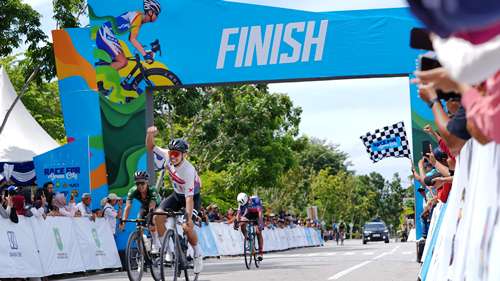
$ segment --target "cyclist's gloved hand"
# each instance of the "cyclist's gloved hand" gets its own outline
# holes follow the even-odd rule
[[[144,55],[144,60],[147,62],[145,63],[152,64],[154,61],[154,52],[150,51],[146,51],[146,55]]]
[[[238,230],[239,226],[239,223],[236,221],[235,221],[233,226],[234,230]]]

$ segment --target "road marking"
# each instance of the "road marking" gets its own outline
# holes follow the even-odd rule
[[[374,255],[374,252],[364,252],[363,255]]]
[[[330,252],[332,253],[328,253],[327,256],[331,256],[336,255],[336,252]]]
[[[344,255],[349,256],[356,254],[353,252],[345,252]]]
[[[311,257],[316,256],[321,254],[319,253],[313,253],[305,255],[308,257]]]
[[[402,252],[403,255],[410,255],[414,253],[411,251],[405,251],[407,252]]]
[[[337,280],[342,277],[348,274],[353,271],[362,267],[387,255],[392,254],[401,246],[397,246],[397,247],[392,250],[393,251],[383,253],[369,260],[365,261],[361,263],[351,267],[332,276],[327,279],[329,280]]]

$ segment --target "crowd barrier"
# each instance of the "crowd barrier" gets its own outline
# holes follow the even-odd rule
[[[38,277],[111,268],[120,268],[121,264],[114,237],[108,224],[100,217],[93,222],[86,218],[47,217],[47,219],[28,218],[20,216],[18,225],[6,219],[0,219],[0,278],[17,278]],[[240,231],[235,231],[232,226],[224,223],[211,223],[196,229],[204,256],[210,257],[243,254],[243,236]],[[263,234],[266,252],[284,250],[300,247],[319,246],[323,244],[320,231],[310,228],[297,227],[281,229],[264,229]]]
[[[239,255],[243,254],[243,236],[240,231],[234,230],[232,225],[221,223],[211,223],[196,229],[199,236],[200,243],[204,256],[210,256]],[[284,250],[301,247],[319,246],[323,245],[323,240],[320,231],[312,228],[297,227],[291,228],[286,228],[282,229],[278,228],[270,229],[266,228],[263,232],[264,244],[264,250],[267,252]]]
[[[20,216],[18,225],[6,219],[0,219],[0,278],[16,278],[39,277],[52,275],[110,268],[120,268],[121,264],[113,235],[109,226],[103,219],[97,219],[94,223],[87,218],[48,217],[44,220],[32,217],[28,218]]]
[[[500,268],[497,263],[500,258],[500,145],[492,143],[484,146],[471,139],[463,148],[458,158],[452,189],[446,204],[439,204],[433,213],[430,230],[428,234],[423,256],[420,277],[422,281],[447,280],[472,280],[483,281],[500,280]]]

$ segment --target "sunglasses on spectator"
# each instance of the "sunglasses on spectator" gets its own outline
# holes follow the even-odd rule
[[[168,155],[169,153],[169,157],[174,157],[176,158],[180,156],[181,154],[181,152],[179,151],[173,150],[169,150]]]

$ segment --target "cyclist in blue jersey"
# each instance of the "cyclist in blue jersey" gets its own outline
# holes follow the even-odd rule
[[[256,232],[258,239],[259,251],[258,256],[258,260],[261,261],[263,260],[263,249],[264,245],[262,233],[264,229],[263,214],[263,208],[262,203],[259,197],[255,195],[250,197],[244,193],[238,193],[237,199],[239,206],[236,220],[234,226],[235,230],[239,227],[239,222],[241,222],[241,230],[246,240],[247,238],[247,221],[254,220],[258,221],[258,227]]]
[[[161,11],[161,6],[158,0],[144,0],[143,6],[144,8],[144,12],[134,11],[126,12],[110,21],[105,22],[99,29],[96,36],[96,43],[97,47],[109,54],[112,60],[111,66],[118,71],[119,70],[127,66],[128,62],[127,58],[125,56],[119,41],[116,36],[117,33],[120,34],[130,33],[129,38],[130,42],[144,58],[146,62],[150,64],[154,62],[154,52],[145,50],[142,45],[137,39],[142,24],[148,23],[156,21]]]

